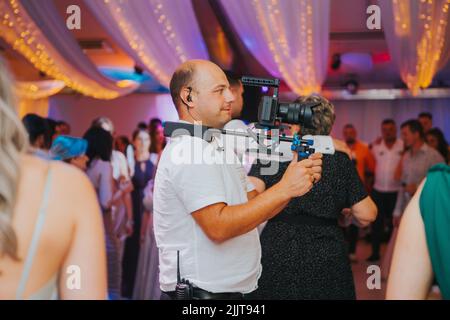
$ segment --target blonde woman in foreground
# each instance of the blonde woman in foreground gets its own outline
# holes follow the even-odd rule
[[[107,296],[106,289],[106,265],[104,236],[101,214],[94,189],[86,176],[79,170],[61,162],[48,162],[25,153],[27,146],[26,132],[17,116],[11,90],[14,86],[0,55],[0,299],[103,299]]]

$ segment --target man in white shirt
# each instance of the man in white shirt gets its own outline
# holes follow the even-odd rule
[[[379,252],[386,222],[389,229],[389,235],[392,230],[392,214],[396,204],[397,194],[402,184],[394,178],[395,171],[401,159],[403,150],[403,141],[397,138],[397,130],[395,121],[391,119],[387,119],[382,122],[381,128],[382,136],[381,141],[373,146],[371,150],[375,160],[374,185],[372,193],[372,197],[378,208],[378,215],[375,221],[372,225],[372,233],[371,237],[372,247],[372,255],[367,260],[370,262],[377,261],[381,258]]]
[[[155,179],[154,202],[154,230],[159,251],[160,287],[173,300],[177,281],[177,250],[180,256],[179,260],[181,277],[189,280],[194,286],[193,297],[201,299],[238,299],[255,290],[261,271],[261,251],[257,226],[280,212],[293,197],[303,196],[321,176],[321,154],[315,154],[309,159],[297,162],[297,155],[278,184],[260,194],[254,190],[234,152],[223,147],[223,139],[217,136],[210,142],[194,136],[183,135],[171,139],[161,156]],[[225,75],[217,65],[205,60],[192,60],[184,63],[173,74],[170,85],[170,91],[181,121],[192,123],[199,122],[206,126],[221,129],[231,118],[231,104],[234,98]]]

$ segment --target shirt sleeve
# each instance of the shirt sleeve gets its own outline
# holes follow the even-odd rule
[[[359,202],[368,196],[367,192],[362,182],[354,165],[350,159],[345,155],[341,153],[342,158],[341,162],[342,164],[341,171],[341,175],[344,180],[346,196],[346,207],[350,208],[355,204]]]
[[[223,178],[221,164],[211,163],[203,161],[185,161],[182,163],[174,163],[172,167],[170,179],[174,189],[187,211],[191,213],[210,205],[221,202],[226,203],[226,187]],[[204,141],[203,148],[207,147]],[[195,144],[202,143],[197,141]],[[187,148],[191,148],[188,144]]]
[[[247,179],[247,192],[251,192],[251,191],[255,190],[255,186]]]
[[[431,167],[439,163],[445,163],[445,160],[440,153],[436,151],[436,152],[431,153],[434,155],[431,157],[430,166]]]

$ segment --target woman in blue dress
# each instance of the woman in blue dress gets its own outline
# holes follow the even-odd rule
[[[132,193],[133,219],[133,234],[126,240],[124,254],[122,263],[123,269],[122,294],[125,298],[132,299],[140,250],[140,234],[142,218],[145,210],[143,203],[144,195],[144,190],[153,176],[155,167],[150,159],[150,137],[148,132],[144,130],[138,130],[133,133],[133,143],[135,150],[135,162],[134,173],[132,181],[134,189]]]

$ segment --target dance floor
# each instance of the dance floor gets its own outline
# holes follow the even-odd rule
[[[356,253],[357,262],[352,264],[356,293],[358,300],[384,300],[385,298],[386,288],[387,282],[384,280],[381,281],[381,289],[376,289],[370,290],[367,286],[367,280],[370,275],[371,274],[367,274],[367,267],[373,264],[381,265],[381,260],[377,263],[370,262],[366,262],[367,257],[369,257],[371,253],[371,245],[363,240],[359,240]],[[439,291],[437,287],[433,287],[428,297],[429,300],[438,300],[442,299]],[[382,258],[387,244],[382,244],[381,249]]]
[[[381,289],[376,289],[370,290],[367,286],[367,280],[370,275],[371,274],[367,274],[367,267],[373,264],[381,265],[381,259],[379,263],[370,262],[366,262],[366,259],[370,256],[371,252],[371,245],[367,243],[363,240],[359,240],[356,252],[357,262],[352,264],[356,293],[358,300],[382,300],[385,298],[386,286],[386,281],[382,280],[381,285]],[[381,255],[383,256],[386,244],[381,245]]]

